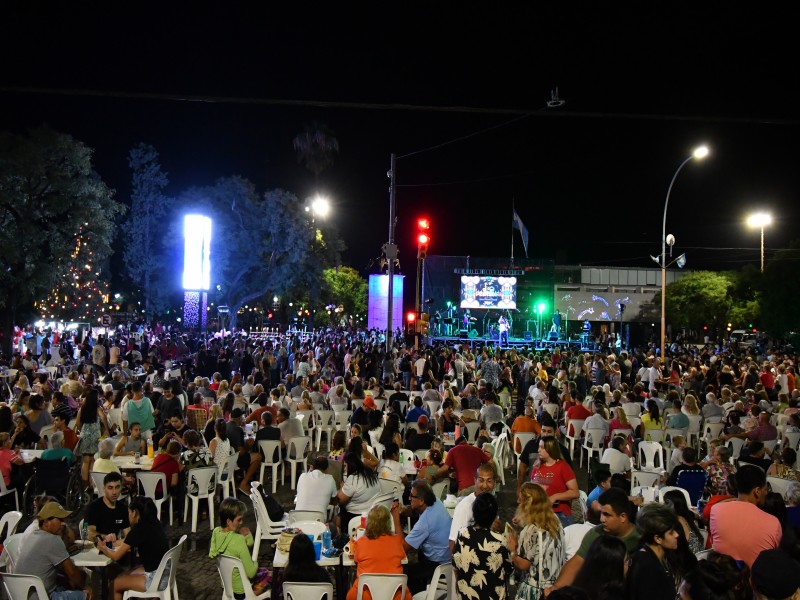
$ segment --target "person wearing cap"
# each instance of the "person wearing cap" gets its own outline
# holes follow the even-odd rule
[[[51,600],[84,600],[87,596],[83,588],[86,583],[84,572],[72,562],[61,535],[65,519],[72,514],[56,502],[47,502],[37,514],[39,529],[31,532],[25,542],[25,550],[14,565],[14,573],[18,574],[35,575],[41,579]],[[59,573],[65,576],[68,587],[61,587],[58,578]]]
[[[254,439],[250,438],[246,438],[244,430],[242,427],[244,412],[240,407],[232,409],[230,421],[226,425],[226,433],[231,445],[231,449],[238,453],[237,466],[244,470],[245,474],[239,486],[239,491],[246,495],[250,494],[250,482],[258,471],[262,460],[260,452],[256,449],[253,449],[254,443]]]
[[[777,550],[765,550],[760,553],[752,565],[751,578],[754,589],[754,596],[756,600],[800,600],[800,564],[784,551]]]
[[[363,427],[367,425],[369,421],[369,413],[376,409],[376,405],[372,396],[366,396],[364,399],[363,404],[354,411],[351,418],[350,425],[358,424]]]

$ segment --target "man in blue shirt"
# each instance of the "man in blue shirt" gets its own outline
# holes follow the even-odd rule
[[[404,550],[416,549],[418,557],[418,565],[406,565],[404,569],[408,577],[408,589],[414,594],[425,590],[431,581],[435,569],[441,564],[452,562],[449,547],[449,536],[452,519],[441,501],[437,499],[428,483],[422,478],[413,482],[409,496],[411,510],[419,515],[419,519],[407,536],[404,536],[400,520],[402,508],[398,502],[394,502],[391,510],[394,523],[394,530],[403,537]]]
[[[424,415],[430,419],[430,415],[422,406],[422,397],[418,396],[413,399],[414,407],[407,412],[406,419],[406,423],[416,423],[420,416]]]

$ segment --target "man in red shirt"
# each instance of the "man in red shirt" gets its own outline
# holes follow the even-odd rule
[[[432,477],[433,481],[447,476],[451,470],[455,472],[455,478],[457,482],[459,496],[465,496],[472,492],[475,481],[475,473],[479,465],[490,461],[491,457],[478,448],[467,443],[465,436],[460,436],[456,441],[456,445],[448,452],[445,462]]]
[[[69,428],[67,423],[62,416],[55,415],[57,416],[53,416],[53,426],[55,431],[61,431],[64,436],[64,447],[70,450],[74,450],[78,442],[78,438],[75,432]]]
[[[184,466],[180,462],[181,444],[174,440],[167,443],[166,450],[155,457],[151,470],[152,473],[160,472],[165,474],[170,494],[174,495],[178,492],[179,479],[179,475]],[[160,495],[161,491],[160,483],[155,492]]]
[[[589,410],[584,407],[582,403],[577,403],[568,409],[566,413],[566,418],[567,426],[564,430],[565,435],[566,434],[572,435],[573,432],[571,427],[569,427],[569,421],[576,420],[585,420],[593,415]]]

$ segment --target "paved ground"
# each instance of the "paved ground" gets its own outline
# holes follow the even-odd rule
[[[182,598],[189,598],[195,600],[220,600],[222,589],[215,562],[208,555],[211,532],[207,519],[198,523],[198,530],[195,534],[190,533],[190,523],[184,524],[176,517],[175,526],[167,527],[171,545],[177,542],[182,534],[189,534],[177,575],[179,592]],[[498,486],[497,496],[499,501],[501,519],[510,521],[516,509],[516,480],[515,473],[506,471],[506,486]],[[279,487],[277,498],[287,511],[293,507],[294,495],[287,482],[287,486]],[[259,555],[259,565],[270,567],[274,550],[269,543],[262,543]],[[250,508],[245,518],[245,524],[255,533],[256,527],[255,518],[249,498],[239,494],[239,499],[244,499]],[[586,489],[586,470],[576,469],[580,489]],[[28,518],[20,526],[27,526]]]

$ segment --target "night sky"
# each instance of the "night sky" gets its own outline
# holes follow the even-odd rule
[[[330,196],[334,219],[348,248],[342,260],[365,273],[388,235],[388,170],[390,152],[398,154],[398,240],[403,273],[414,275],[415,219],[424,214],[433,219],[431,254],[506,257],[510,250],[512,200],[531,233],[529,256],[573,264],[652,267],[648,254],[659,254],[663,200],[674,171],[695,145],[706,142],[713,152],[705,162],[684,167],[671,196],[667,230],[677,237],[676,250],[687,254],[687,268],[735,269],[758,262],[758,234],[743,223],[750,209],[770,210],[777,221],[766,234],[767,256],[799,236],[798,100],[795,35],[787,14],[720,3],[640,3],[633,8],[566,12],[540,2],[528,8],[468,9],[454,3],[411,10],[401,4],[377,3],[356,8],[305,4],[293,14],[252,7],[133,3],[93,8],[75,3],[9,2],[0,13],[3,68],[0,84],[0,129],[20,131],[45,123],[96,148],[95,168],[123,202],[129,202],[128,149],[142,140],[157,147],[170,178],[170,194],[235,173],[252,179],[261,190],[282,186],[307,199],[318,190]],[[318,182],[296,160],[291,139],[313,120],[327,124],[338,137],[341,153]],[[556,87],[564,105],[550,110],[546,104]],[[515,255],[524,254],[517,236]]]

